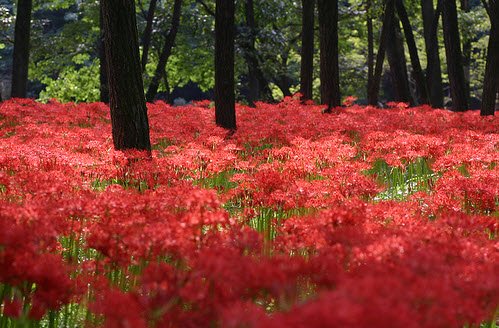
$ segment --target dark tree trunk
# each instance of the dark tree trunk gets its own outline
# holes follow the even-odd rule
[[[433,5],[433,0],[421,0],[422,13],[424,28],[424,36],[427,60],[426,75],[431,105],[435,108],[443,108],[443,90],[442,81],[441,64],[439,54],[438,38],[437,37],[438,21],[440,13],[440,9],[435,12]]]
[[[157,0],[151,0],[147,14],[147,20],[145,29],[143,33],[142,42],[142,53],[141,64],[142,70],[144,73],[148,59],[148,55],[150,47],[154,17],[157,4]]]
[[[236,125],[235,101],[234,86],[234,56],[235,16],[235,7],[234,0],[216,0],[215,31],[215,117],[217,125],[230,130],[236,130]]]
[[[165,36],[165,43],[161,51],[158,63],[155,72],[148,89],[146,96],[146,100],[149,102],[153,101],[157,93],[161,79],[165,71],[166,66],[175,42],[175,40],[180,22],[181,11],[182,7],[182,0],[175,0],[174,5],[172,16],[171,28]]]
[[[392,83],[395,95],[395,101],[413,103],[411,97],[408,78],[407,68],[403,43],[399,21],[394,15],[389,26],[390,31],[391,41],[387,43],[387,56],[390,68]]]
[[[368,91],[368,101],[369,105],[374,106],[378,106],[378,99],[381,77],[383,69],[383,65],[385,57],[386,44],[388,41],[390,30],[390,26],[392,22],[394,14],[394,4],[393,0],[386,0],[383,21],[382,28],[379,45],[372,82]]]
[[[131,0],[102,0],[103,8],[104,35],[108,73],[113,142],[116,150],[130,149],[151,150],[147,112],[143,90],[143,85],[138,42],[135,8],[135,2]]]
[[[27,94],[28,68],[29,62],[30,29],[31,25],[32,0],[18,0],[15,27],[13,58],[13,65],[12,80],[11,97],[25,98]]]
[[[368,0],[366,4],[367,26],[367,42],[368,52],[367,63],[368,71],[367,90],[368,94],[372,88],[374,73],[374,41],[373,22],[371,9],[372,5],[372,0]]]
[[[462,39],[462,56],[463,54],[462,60],[465,83],[466,97],[469,102],[471,94],[470,89],[470,71],[471,63],[472,41],[470,38],[466,37]],[[471,8],[469,0],[460,0],[461,10],[467,13],[469,12]]]
[[[301,47],[301,59],[300,82],[300,92],[302,95],[302,100],[311,100],[313,97],[313,66],[314,44],[314,22],[315,0],[302,0],[302,24]]]
[[[341,102],[340,96],[339,79],[338,46],[338,0],[318,0],[319,23],[320,43],[320,77],[321,83],[320,87],[321,103],[328,105],[327,113],[334,107],[340,106]]]
[[[100,30],[100,37],[98,41],[99,58],[100,66],[99,70],[100,92],[100,101],[105,103],[109,103],[109,91],[107,73],[107,66],[104,41],[103,13],[102,2],[104,1],[100,1],[100,6],[99,10],[100,12],[99,16]]]
[[[444,39],[447,62],[447,67],[450,85],[450,90],[452,101],[452,109],[455,111],[463,111],[467,110],[468,106],[466,94],[466,89],[464,77],[460,39],[458,24],[456,4],[456,0],[440,0],[442,4]]]
[[[481,115],[494,115],[497,97],[497,93],[499,92],[499,17],[499,5],[497,1],[489,1],[488,10],[491,22],[491,27],[487,52],[487,56],[483,88],[481,110]]]
[[[256,23],[254,11],[254,4],[253,0],[245,0],[245,15],[246,25],[248,32],[246,37],[242,38],[240,46],[243,50],[243,56],[246,62],[248,70],[248,92],[247,99],[250,106],[254,106],[254,102],[261,99],[268,101],[272,100],[272,93],[269,86],[269,83],[261,69],[258,57],[258,53],[255,46],[256,40],[257,25]]]
[[[411,60],[411,64],[413,71],[413,75],[416,83],[417,95],[417,100],[418,104],[429,104],[426,80],[420,64],[419,56],[411,26],[407,12],[402,0],[397,0],[396,5],[397,11],[403,27],[406,41],[408,48]]]

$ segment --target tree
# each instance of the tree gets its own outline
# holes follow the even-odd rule
[[[481,115],[494,115],[497,97],[497,93],[499,92],[499,16],[499,2],[496,0],[491,0],[487,1],[483,0],[483,3],[487,10],[491,23],[491,29],[490,29],[485,72],[483,87],[481,111]]]
[[[452,101],[452,109],[455,111],[465,111],[468,107],[466,88],[463,68],[460,37],[458,24],[456,4],[456,0],[440,0],[442,7],[444,39],[446,53],[447,67],[450,85],[450,90]]]
[[[338,0],[318,0],[319,25],[320,41],[320,77],[321,83],[320,87],[321,101],[324,104],[328,104],[327,112],[330,112],[333,107],[340,106],[341,102],[340,95],[339,81],[338,40]]]
[[[141,67],[144,72],[148,59],[148,55],[150,47],[153,26],[154,16],[157,4],[157,0],[151,0],[149,6],[147,14],[146,27],[145,27],[142,39],[142,50]]]
[[[98,42],[99,60],[99,74],[100,96],[100,101],[105,103],[109,103],[109,92],[107,72],[107,67],[105,51],[104,38],[103,13],[103,4],[102,6],[103,1],[100,1],[99,6],[99,21],[100,33]]]
[[[385,55],[385,51],[390,29],[394,15],[394,0],[386,0],[385,5],[382,28],[375,65],[374,72],[371,85],[368,85],[368,104],[372,106],[378,106],[378,98],[379,90]]]
[[[155,72],[148,89],[146,96],[147,101],[152,102],[157,93],[161,79],[166,75],[166,71],[165,71],[167,63],[172,51],[180,22],[181,13],[182,5],[182,0],[175,0],[173,8],[171,27],[165,35],[165,43],[161,51],[159,59]]]
[[[416,87],[418,96],[417,100],[418,104],[428,104],[429,102],[425,77],[420,64],[419,56],[414,36],[407,12],[402,0],[397,0],[396,5],[397,11],[403,27],[404,33],[410,56],[414,79],[416,83]]]
[[[426,76],[430,101],[431,105],[435,108],[443,108],[443,92],[441,66],[437,34],[439,16],[440,16],[441,7],[440,3],[435,12],[433,5],[433,0],[421,0],[421,4],[424,33],[424,37],[427,61],[426,72]]]
[[[129,149],[151,150],[147,112],[144,96],[142,74],[140,64],[135,8],[135,2],[131,0],[102,0],[102,6],[103,22],[109,87],[112,130],[114,146],[117,150]]]
[[[28,68],[29,62],[30,34],[31,20],[32,4],[32,0],[19,0],[17,6],[14,41],[13,62],[12,81],[11,96],[14,97],[24,98],[27,94]]]
[[[400,28],[400,24],[398,18],[391,11],[392,16],[391,23],[389,26],[389,35],[391,36],[391,40],[387,44],[386,50],[387,52],[387,57],[390,68],[390,75],[393,86],[394,94],[395,92],[394,100],[401,102],[413,103],[412,101],[409,84],[403,41]]]
[[[224,128],[231,130],[236,130],[236,124],[235,101],[234,86],[234,44],[235,28],[234,24],[235,20],[235,7],[234,0],[216,0],[215,27],[215,112],[216,124]]]
[[[367,74],[368,74],[367,81],[367,87],[368,93],[373,88],[374,68],[374,36],[373,27],[372,10],[373,0],[367,0],[366,5],[366,15],[367,33],[367,37],[368,45],[367,43],[368,50],[367,65],[368,69]]]
[[[314,44],[314,32],[315,0],[302,0],[302,22],[301,45],[300,87],[300,93],[302,94],[303,100],[309,100],[313,98],[313,66]]]

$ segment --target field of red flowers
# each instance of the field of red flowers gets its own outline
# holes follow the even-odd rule
[[[0,327],[11,327],[387,327],[495,327],[499,306],[499,118],[482,118],[475,112],[456,113],[424,107],[407,108],[401,103],[384,110],[353,105],[329,115],[321,113],[322,106],[301,105],[297,99],[288,98],[278,105],[258,104],[256,109],[238,105],[238,131],[230,137],[214,124],[214,112],[207,101],[183,107],[171,107],[161,102],[149,105],[153,158],[135,152],[125,153],[113,151],[108,107],[102,104],[43,104],[17,98],[0,104]]]

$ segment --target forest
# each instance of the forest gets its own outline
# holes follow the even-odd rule
[[[499,119],[496,114],[499,86],[499,3],[495,0],[121,0],[0,1],[0,328],[51,327],[248,327],[252,328],[365,327],[496,328],[499,323]]]

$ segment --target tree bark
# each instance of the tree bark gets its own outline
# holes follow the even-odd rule
[[[154,99],[157,93],[161,79],[165,70],[167,63],[172,51],[180,22],[181,13],[182,7],[182,0],[175,0],[173,9],[171,27],[168,32],[165,36],[165,43],[161,51],[158,63],[155,72],[148,89],[146,96],[147,102],[152,102]]]
[[[12,80],[11,97],[25,98],[27,94],[28,70],[29,61],[31,17],[32,7],[32,0],[18,0],[15,27],[13,58],[13,65]]]
[[[488,10],[491,22],[491,27],[489,35],[485,73],[483,86],[481,110],[481,116],[490,115],[494,115],[497,97],[497,93],[499,92],[499,17],[499,5],[497,1],[489,1]]]
[[[235,16],[235,7],[234,0],[216,0],[215,27],[215,119],[218,126],[234,131],[236,127],[235,98],[234,89],[234,56]]]
[[[439,55],[439,50],[437,34],[439,14],[440,16],[440,10],[435,11],[433,5],[433,0],[421,0],[425,45],[427,59],[426,76],[430,100],[432,107],[437,108],[443,108],[443,89],[442,82],[441,63]]]
[[[418,104],[429,104],[428,92],[427,91],[427,86],[424,74],[421,67],[419,56],[412,29],[407,12],[402,0],[397,0],[396,5],[397,11],[403,27],[406,41],[408,48],[411,60],[411,64],[413,71],[414,78],[416,83],[417,95],[417,100]]]
[[[103,8],[104,35],[109,85],[110,103],[113,141],[115,149],[119,150],[128,149],[151,150],[147,112],[144,96],[142,74],[141,70],[136,21],[135,4],[134,0],[102,0]]]
[[[394,4],[393,0],[386,0],[383,21],[382,28],[378,50],[377,54],[376,59],[375,67],[371,85],[368,91],[368,101],[369,105],[374,106],[378,106],[378,99],[381,77],[383,69],[383,65],[385,57],[386,43],[387,43],[394,14]]]
[[[326,112],[330,112],[333,107],[340,106],[341,102],[339,83],[338,43],[338,0],[318,0],[319,23],[320,43],[320,77],[321,83],[320,87],[321,99],[321,103],[329,105]]]
[[[302,24],[301,47],[301,58],[300,81],[300,92],[302,95],[302,100],[311,100],[313,97],[313,66],[314,44],[314,28],[315,0],[302,0]]]
[[[99,70],[100,92],[100,101],[105,103],[109,103],[109,92],[107,72],[107,65],[106,58],[104,41],[103,10],[102,5],[103,1],[100,1],[99,16],[100,32],[100,36],[98,42],[99,59],[100,65]]]
[[[470,82],[471,74],[470,70],[471,66],[472,39],[465,37],[462,41],[462,60],[465,83],[466,98],[469,102],[471,95],[471,91]],[[471,8],[469,0],[460,0],[461,10],[467,13],[469,12]]]
[[[145,29],[143,34],[142,41],[142,53],[141,64],[142,70],[144,73],[148,59],[148,55],[150,47],[154,17],[157,4],[157,0],[151,0],[150,3],[147,14],[147,20]]]
[[[439,0],[442,4],[444,39],[447,62],[447,67],[450,85],[450,90],[452,101],[452,109],[455,111],[463,111],[467,110],[468,106],[462,59],[461,47],[457,16],[456,1],[454,0]]]
[[[391,76],[395,97],[394,101],[405,102],[413,104],[412,98],[410,92],[405,54],[400,28],[399,20],[393,15],[391,22],[389,26],[390,31],[389,33],[392,38],[391,42],[387,42],[387,56],[390,67]]]
[[[374,73],[374,41],[373,22],[371,9],[372,5],[372,0],[368,0],[366,4],[366,12],[367,18],[366,22],[367,26],[367,44],[368,50],[367,65],[368,69],[367,90],[367,94],[372,88]]]

